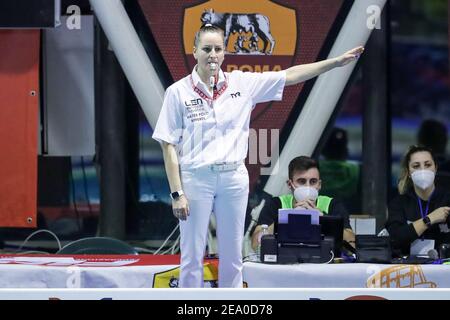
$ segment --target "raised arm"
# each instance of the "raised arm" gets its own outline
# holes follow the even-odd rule
[[[162,146],[165,168],[171,192],[180,191],[182,187],[180,176],[178,159],[176,151],[174,145],[167,143],[163,142]],[[184,195],[175,200],[172,200],[172,205],[174,216],[182,220],[185,220],[189,214],[189,210],[188,203],[186,196]]]
[[[333,58],[313,63],[307,64],[297,65],[286,69],[286,86],[291,85],[297,84],[308,80],[332,69],[336,67],[340,67],[346,65],[351,62],[356,60],[364,51],[364,47],[360,46],[346,52],[340,56]]]

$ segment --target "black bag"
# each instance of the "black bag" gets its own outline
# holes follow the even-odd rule
[[[391,263],[392,255],[389,237],[379,237],[375,235],[356,235],[356,240],[355,242],[357,254],[356,253],[357,258],[356,261],[362,263]]]

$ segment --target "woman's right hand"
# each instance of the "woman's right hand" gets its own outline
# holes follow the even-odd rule
[[[181,195],[180,197],[174,200],[172,200],[172,207],[174,216],[178,219],[182,220],[186,220],[189,215],[189,206],[188,201],[185,195]]]
[[[449,215],[450,209],[450,207],[441,207],[431,212],[428,216],[430,219],[431,224],[443,223],[446,222]]]

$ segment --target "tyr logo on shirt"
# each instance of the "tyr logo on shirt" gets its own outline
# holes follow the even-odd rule
[[[203,105],[203,100],[199,98],[195,99],[193,99],[189,101],[185,101],[185,106],[188,107],[192,106]]]
[[[240,92],[235,92],[237,93],[232,93],[230,94],[232,98],[235,98],[240,97],[241,92],[240,94]]]

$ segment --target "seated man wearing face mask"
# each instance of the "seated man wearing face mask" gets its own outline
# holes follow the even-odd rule
[[[289,165],[289,179],[287,183],[291,193],[272,198],[267,201],[261,212],[258,220],[258,224],[252,236],[252,245],[253,249],[257,248],[259,235],[261,231],[261,225],[265,224],[269,226],[268,233],[273,235],[274,229],[274,224],[277,220],[278,216],[278,209],[312,209],[319,210],[321,215],[342,216],[344,221],[344,230],[343,239],[354,246],[355,236],[350,226],[349,219],[349,215],[343,204],[337,200],[323,195],[319,195],[321,184],[318,162],[310,157],[300,156],[293,159]]]
[[[386,223],[386,228],[390,235],[395,255],[422,254],[427,254],[433,247],[437,249],[441,243],[450,243],[449,215],[450,209],[450,192],[435,186],[434,180],[437,169],[435,158],[430,149],[422,146],[411,146],[402,160],[400,176],[398,184],[399,195],[390,202],[388,209],[388,219]]]

